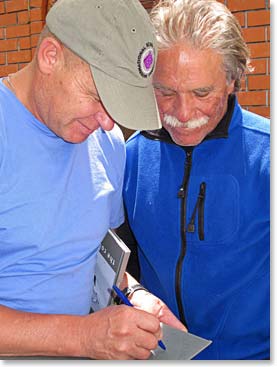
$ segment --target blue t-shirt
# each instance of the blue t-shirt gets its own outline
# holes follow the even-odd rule
[[[117,125],[110,133],[98,128],[85,142],[78,144],[69,143],[60,138],[39,121],[24,107],[10,90],[0,81],[0,304],[19,310],[43,313],[87,314],[89,312],[96,255],[101,241],[110,227],[114,228],[120,225],[124,218],[121,194],[125,160],[124,138]]]

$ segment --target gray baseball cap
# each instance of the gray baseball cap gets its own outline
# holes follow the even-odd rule
[[[152,129],[157,129],[161,127],[160,119],[152,84],[152,75],[155,67],[157,55],[157,47],[154,32],[148,14],[138,0],[58,0],[49,11],[46,18],[46,23],[49,29],[62,43],[90,65],[93,78],[100,97],[106,110],[115,121],[128,128],[137,130]]]

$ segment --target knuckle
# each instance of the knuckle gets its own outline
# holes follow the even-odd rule
[[[121,354],[125,354],[128,350],[129,348],[129,344],[124,340],[122,340],[118,345],[118,350]]]

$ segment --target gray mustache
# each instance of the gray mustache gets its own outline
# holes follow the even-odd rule
[[[165,114],[164,117],[164,122],[168,125],[172,127],[179,127],[194,128],[202,126],[208,123],[209,119],[207,116],[204,116],[198,119],[191,119],[185,122],[182,122],[174,116]]]

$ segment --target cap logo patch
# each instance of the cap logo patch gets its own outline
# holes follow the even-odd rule
[[[139,54],[137,62],[140,75],[144,77],[145,78],[151,75],[154,69],[155,60],[153,43],[149,42],[147,42],[145,47],[143,47]]]

